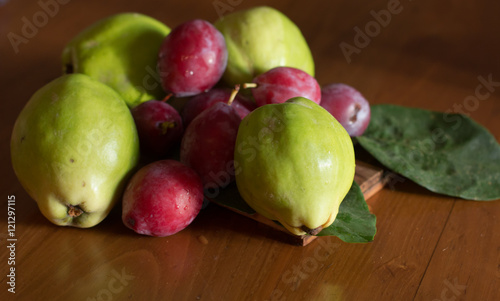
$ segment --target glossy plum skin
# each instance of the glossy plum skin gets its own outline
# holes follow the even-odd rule
[[[141,168],[130,180],[123,195],[122,220],[127,227],[139,234],[161,237],[172,235],[186,228],[197,216],[201,209],[204,197],[202,183],[195,171],[179,162],[174,160],[159,160]]]
[[[266,104],[278,103],[282,103],[291,98],[299,96],[307,98],[319,104],[321,100],[321,89],[316,79],[307,73],[297,68],[285,67],[277,67],[267,71],[254,78],[253,83],[257,84],[257,87],[252,89],[252,93],[256,103],[258,106],[262,106]]]
[[[215,88],[195,96],[187,101],[181,113],[181,116],[186,127],[189,125],[194,118],[207,109],[219,102],[227,103],[231,94],[231,89]],[[241,94],[237,94],[231,105],[242,119],[257,107],[254,102]]]
[[[159,73],[163,89],[168,93],[172,93],[175,97],[183,97],[195,95],[208,90],[214,86],[220,79],[227,65],[227,61],[228,53],[223,35],[211,24],[204,20],[196,19],[182,24],[173,29],[166,37],[163,42],[159,51],[158,64]]]
[[[371,114],[369,102],[364,97],[361,93],[354,88],[348,85],[340,83],[335,83],[322,87],[321,106],[331,113],[343,126],[351,137],[354,137],[362,135],[368,126],[370,121]]]
[[[224,103],[217,103],[203,112],[194,119],[187,128],[181,142],[180,157],[181,162],[193,168],[201,177],[206,191],[220,187],[224,187],[234,180],[234,152],[238,128],[241,122],[241,118],[233,107]]]
[[[167,103],[156,100],[151,100],[142,103],[130,110],[135,122],[138,132],[141,150],[142,154],[154,158],[165,158],[170,150],[180,142],[184,131],[182,120],[177,110]]]

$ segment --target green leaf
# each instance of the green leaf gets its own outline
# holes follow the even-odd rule
[[[373,105],[371,109],[371,119],[370,124],[365,133],[357,139],[361,146],[386,167],[412,180],[416,183],[434,192],[472,200],[495,200],[500,198],[500,146],[494,137],[485,128],[466,116],[457,114],[434,112],[422,109],[410,108],[393,105]]]
[[[355,181],[339,207],[339,212],[333,224],[321,231],[317,236],[336,236],[345,242],[350,243],[364,243],[373,241],[376,231],[376,216],[370,212],[367,205],[362,192],[359,186]]]

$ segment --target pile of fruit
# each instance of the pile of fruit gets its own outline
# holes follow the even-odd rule
[[[63,75],[44,86],[33,95],[16,120],[11,139],[12,164],[19,181],[34,200],[45,217],[57,225],[91,227],[102,221],[118,201],[122,201],[122,220],[125,225],[140,234],[159,236],[171,235],[187,227],[200,212],[205,199],[214,199],[226,187],[235,181],[240,195],[251,208],[263,216],[278,222],[295,235],[316,235],[336,221],[342,201],[352,189],[355,170],[353,139],[389,168],[436,192],[471,199],[494,199],[500,197],[498,167],[500,148],[494,138],[482,128],[463,116],[460,131],[447,121],[451,117],[416,109],[405,109],[394,106],[370,106],[364,97],[352,87],[338,82],[320,87],[314,76],[314,64],[310,50],[298,27],[279,11],[268,7],[258,7],[225,15],[213,24],[196,18],[171,29],[159,21],[138,13],[123,13],[106,18],[88,27],[68,43],[62,53]],[[470,141],[485,141],[484,155],[460,164],[455,160],[479,149]],[[369,242],[375,234],[373,218],[364,240]],[[364,227],[362,218],[347,218],[359,224],[347,228]],[[421,142],[429,140],[431,130],[433,139],[423,152]],[[490,158],[487,164],[474,161]],[[437,128],[442,139],[435,140]],[[366,202],[357,207],[366,210]]]
[[[12,161],[17,177],[46,217],[55,224],[90,228],[104,219],[117,201],[122,201],[122,219],[124,224],[138,233],[155,236],[171,235],[187,227],[199,213],[205,198],[215,198],[219,191],[234,181],[245,201],[260,214],[279,222],[294,234],[315,234],[335,221],[339,206],[353,183],[355,162],[351,136],[360,135],[367,127],[370,117],[369,103],[354,89],[344,84],[332,84],[321,89],[314,76],[314,64],[310,50],[298,27],[280,11],[267,7],[258,7],[225,16],[213,24],[201,19],[188,21],[172,29],[151,17],[135,13],[123,13],[101,20],[82,31],[67,44],[62,55],[64,75],[50,82],[34,94],[17,119],[11,139]],[[170,104],[173,99],[183,106],[177,107]]]

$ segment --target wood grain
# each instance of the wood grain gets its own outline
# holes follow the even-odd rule
[[[342,81],[357,88],[372,103],[390,103],[442,111],[462,111],[486,127],[500,141],[500,61],[499,18],[500,2],[491,0],[460,2],[450,0],[434,1],[327,1],[313,0],[308,2],[287,0],[255,1],[135,1],[66,1],[46,21],[38,19],[39,27],[15,50],[8,37],[13,34],[22,35],[25,23],[44,12],[38,1],[0,1],[0,85],[2,93],[0,127],[1,198],[0,239],[1,243],[0,260],[0,300],[363,300],[500,300],[500,245],[499,228],[500,202],[473,202],[437,195],[395,175],[389,178],[383,189],[369,198],[371,209],[377,217],[377,235],[371,244],[347,244],[334,237],[313,240],[307,247],[292,246],[277,231],[219,206],[208,205],[188,228],[170,237],[158,238],[139,236],[122,225],[119,206],[100,224],[88,230],[53,226],[41,215],[36,205],[19,184],[10,165],[9,139],[15,118],[33,93],[43,85],[61,74],[60,57],[63,46],[76,34],[94,21],[118,12],[135,11],[150,15],[172,27],[190,19],[199,18],[214,21],[219,17],[214,5],[226,4],[226,9],[233,10],[265,4],[275,7],[287,15],[300,27],[310,46],[316,63],[316,77],[321,85]],[[7,198],[10,194],[16,197],[16,295],[7,292],[10,253],[7,247]],[[358,49],[347,58],[340,49],[341,42],[353,45]],[[366,41],[356,37],[357,29],[366,32],[367,27],[373,31]],[[385,17],[387,24],[377,28],[375,16]],[[383,14],[390,4],[400,8],[397,13]],[[490,79],[489,89],[478,89],[482,79]],[[43,4],[64,2],[43,0]],[[476,103],[476,91],[483,93]]]

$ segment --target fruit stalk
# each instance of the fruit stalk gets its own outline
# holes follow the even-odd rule
[[[68,215],[73,218],[76,217],[77,217],[84,213],[84,211],[78,206],[76,206],[68,205]]]
[[[250,88],[256,88],[258,85],[255,83],[245,83],[241,86],[245,89]]]
[[[227,103],[230,107],[233,102],[236,96],[240,89],[240,85],[238,83],[231,92],[229,99]]]

